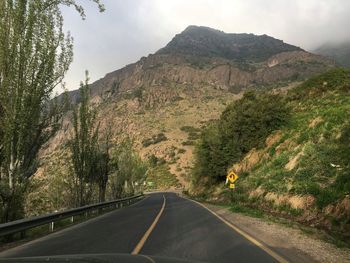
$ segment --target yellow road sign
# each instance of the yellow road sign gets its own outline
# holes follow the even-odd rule
[[[235,184],[231,183],[230,184],[230,189],[231,189],[235,188]]]
[[[227,176],[228,182],[229,180],[232,185],[239,177],[237,176],[239,175],[237,175],[232,171],[231,170]]]

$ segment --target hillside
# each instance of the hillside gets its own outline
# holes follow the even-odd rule
[[[333,59],[342,66],[350,68],[350,42],[344,42],[346,43],[334,44],[325,44],[314,50],[313,53],[325,56]]]
[[[102,131],[108,125],[112,126],[112,135],[114,147],[127,136],[134,140],[136,149],[144,159],[152,161],[156,166],[149,175],[155,183],[155,187],[162,188],[187,187],[189,183],[189,175],[192,165],[193,148],[199,137],[201,127],[209,121],[219,118],[220,114],[231,101],[241,97],[243,91],[251,89],[291,88],[304,79],[334,67],[334,62],[324,57],[312,54],[268,36],[255,36],[251,34],[229,34],[208,28],[191,26],[175,38],[163,49],[121,69],[109,73],[103,78],[91,84],[91,104],[96,108]],[[62,163],[69,164],[69,159],[67,155],[66,142],[70,135],[70,118],[68,113],[65,119],[63,127],[41,152],[42,165],[37,177],[47,188],[41,192],[44,196],[33,196],[32,200],[49,200],[45,203],[50,203],[52,189],[68,180],[69,168],[61,170]],[[69,93],[74,103],[79,101],[79,92],[73,91]],[[181,48],[185,53],[179,51],[178,46],[171,44],[176,39],[181,42]],[[59,209],[64,204],[56,204],[54,208]],[[201,55],[191,53],[195,48]],[[49,205],[45,210],[52,210]]]
[[[289,112],[283,125],[265,136],[250,139],[259,142],[256,147],[251,146],[248,152],[238,159],[239,161],[227,166],[227,170],[234,169],[240,176],[233,194],[237,210],[242,206],[260,210],[292,219],[298,222],[318,227],[340,236],[346,241],[350,241],[350,227],[349,223],[350,215],[350,179],[349,174],[350,160],[349,143],[350,121],[350,70],[337,69],[309,79],[297,87],[280,95]],[[227,202],[231,199],[228,187],[224,185],[224,177],[211,187],[209,176],[202,173],[201,177],[197,175],[192,186],[192,194],[215,202]],[[252,118],[249,113],[245,118]]]

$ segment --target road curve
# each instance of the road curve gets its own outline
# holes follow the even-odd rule
[[[149,195],[143,200],[132,206],[111,212],[107,214],[36,240],[15,248],[0,253],[0,258],[17,257],[49,256],[56,255],[122,253],[131,254],[132,252],[145,255],[177,258],[208,262],[278,262],[274,258],[239,234],[201,206],[189,200],[179,197],[173,193],[156,193]]]

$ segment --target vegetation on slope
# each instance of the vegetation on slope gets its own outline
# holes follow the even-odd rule
[[[266,138],[272,131],[277,129],[287,122],[289,116],[287,107],[285,105],[284,98],[280,96],[266,93],[250,92],[246,92],[242,99],[233,102],[223,112],[219,120],[208,125],[202,132],[200,140],[196,148],[196,158],[194,167],[194,171],[195,180],[199,180],[201,176],[206,175],[211,179],[210,182],[218,182],[223,180],[226,175],[227,169],[231,164],[240,160],[244,154],[248,153],[253,147],[261,147]]]
[[[216,175],[222,180],[217,180],[216,189],[204,183],[215,174],[194,169],[193,193],[200,194],[209,199],[229,200],[229,193],[227,186],[223,185],[225,170],[232,167],[238,172],[240,177],[234,192],[234,202],[278,214],[340,234],[345,238],[349,238],[350,206],[350,124],[349,120],[350,106],[350,71],[345,69],[336,69],[312,78],[284,95],[285,109],[289,109],[288,120],[283,122],[281,127],[266,125],[271,128],[260,136],[247,138],[250,144],[238,137],[237,144],[247,148],[221,168],[221,173]],[[206,156],[203,152],[203,143],[210,138],[212,140],[217,138],[210,136],[207,131],[212,125],[203,132],[203,137],[197,147],[196,156],[197,160]],[[226,153],[218,150],[216,159],[207,159],[208,167],[218,165],[218,161],[227,158]],[[232,119],[225,120],[223,117],[230,108],[229,106],[217,123],[231,123]],[[247,136],[244,126],[236,126],[238,132]],[[266,103],[277,103],[268,95],[264,95],[273,100]],[[235,103],[245,104],[243,100]],[[257,106],[252,104],[252,109]],[[237,111],[231,107],[231,111]]]

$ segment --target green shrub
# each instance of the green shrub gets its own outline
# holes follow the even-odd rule
[[[156,144],[162,141],[164,141],[168,140],[164,133],[160,133],[156,135],[151,136],[153,137],[152,138],[148,138],[142,141],[142,143],[143,147],[147,147],[153,144]]]
[[[148,159],[151,167],[155,167],[157,164],[159,159],[153,154],[148,158]]]
[[[147,147],[153,144],[153,140],[150,138],[143,140],[142,143],[143,147]]]
[[[202,131],[198,128],[197,128],[190,126],[182,126],[180,129],[180,130],[185,132],[189,133],[193,132],[191,133],[196,133]]]
[[[185,149],[181,148],[179,150],[178,148],[178,153],[181,154],[185,153],[187,151]]]
[[[187,146],[196,144],[193,142],[195,141],[188,140],[183,142],[182,141],[182,145]]]
[[[282,96],[269,94],[270,93],[246,92],[242,99],[232,102],[223,112],[219,120],[211,122],[207,127],[203,129],[198,143],[195,150],[195,163],[193,173],[197,179],[208,175],[216,181],[222,180],[226,175],[227,168],[239,160],[254,147],[258,148],[264,146],[266,138],[273,131],[286,124],[289,119],[289,111]]]

